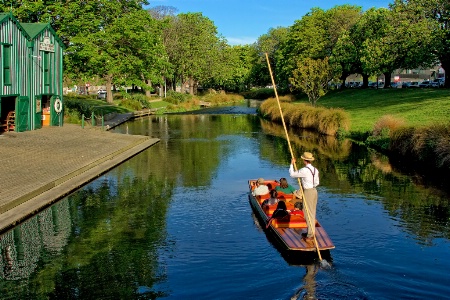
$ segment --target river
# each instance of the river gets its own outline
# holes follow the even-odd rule
[[[194,114],[155,116],[139,119],[120,126],[114,131],[125,134],[137,134],[160,138],[161,142],[127,161],[31,218],[0,237],[0,299],[447,299],[450,294],[449,277],[450,224],[449,193],[414,174],[401,173],[385,156],[350,141],[318,136],[310,132],[288,131],[296,156],[305,151],[313,152],[316,158],[314,165],[320,170],[321,180],[317,217],[337,247],[324,256],[332,268],[322,269],[317,261],[284,253],[262,229],[249,206],[247,180],[260,177],[278,179],[285,176],[295,186],[296,182],[288,177],[289,150],[282,127],[262,120],[255,113],[254,102],[243,106],[204,110]]]

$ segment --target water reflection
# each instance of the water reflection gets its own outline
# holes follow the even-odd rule
[[[291,300],[304,299],[317,299],[316,296],[316,287],[317,283],[316,282],[315,277],[320,267],[316,264],[310,264],[305,266],[305,274],[302,280],[302,281],[304,285],[297,290],[295,294],[291,297]]]
[[[300,256],[280,251],[274,254],[251,217],[247,196],[246,180],[264,172],[278,178],[286,176],[289,159],[289,151],[282,126],[271,124],[253,115],[238,115],[235,111],[227,115],[187,115],[157,116],[137,120],[117,129],[117,132],[146,135],[160,138],[161,142],[13,229],[0,237],[0,299],[24,298],[119,299],[154,299],[163,297],[182,298],[218,298],[226,293],[237,298],[249,298],[268,283],[260,279],[252,282],[235,278],[254,278],[254,274],[263,274],[270,263],[291,279],[304,269],[301,286],[284,286],[282,291],[289,291],[289,297],[319,297],[327,286],[317,283],[317,254]],[[319,219],[335,226],[325,226],[334,232],[332,239],[337,242],[337,251],[333,252],[333,260],[357,265],[349,276],[352,282],[362,280],[358,276],[366,270],[379,269],[380,278],[393,269],[397,261],[384,262],[390,257],[374,258],[369,266],[360,262],[363,250],[355,255],[355,248],[364,247],[371,259],[389,249],[403,250],[404,244],[387,244],[385,239],[369,221],[376,223],[387,214],[394,224],[385,225],[390,231],[395,226],[396,234],[404,236],[403,243],[413,240],[408,249],[417,256],[426,248],[435,250],[437,237],[445,247],[450,235],[448,194],[428,185],[417,184],[414,178],[403,173],[384,156],[347,140],[342,141],[308,132],[289,131],[296,156],[305,151],[312,151],[317,157],[317,167],[322,171]],[[435,257],[445,265],[444,254],[437,253]],[[331,262],[330,252],[321,252],[323,258]],[[445,279],[445,273],[437,271],[431,275]],[[366,248],[369,243],[377,246],[374,251]],[[396,285],[398,295],[405,282]],[[351,233],[356,239],[340,238]],[[359,217],[362,221],[355,226],[354,220]],[[265,299],[277,296],[268,292]]]

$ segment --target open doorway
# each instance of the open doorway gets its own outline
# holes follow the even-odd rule
[[[1,126],[0,131],[1,133],[15,130],[15,111],[16,97],[1,97],[0,100],[0,122]]]
[[[42,109],[42,126],[50,126],[51,106],[51,95],[42,95],[41,101]]]

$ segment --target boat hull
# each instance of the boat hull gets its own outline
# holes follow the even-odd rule
[[[272,222],[265,231],[273,236],[285,250],[300,251],[317,251],[317,248],[314,243],[308,242],[302,237],[302,232],[305,232],[307,228],[305,223],[298,223],[290,225],[296,228],[289,228],[289,224],[285,226],[278,226]],[[270,216],[266,214],[266,213],[261,206],[260,201],[256,197],[252,195],[251,191],[254,184],[255,180],[249,180],[249,186],[250,190],[249,195],[249,202],[262,227],[265,229],[269,221]],[[319,222],[316,222],[316,238],[319,250],[330,250],[336,248],[324,229]],[[274,182],[273,180],[268,182]]]

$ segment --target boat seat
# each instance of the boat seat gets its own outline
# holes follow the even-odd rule
[[[291,214],[285,218],[281,219],[282,220],[275,219],[272,221],[272,225],[276,228],[306,228],[307,226],[306,221],[303,215],[304,214]]]
[[[263,209],[266,215],[271,216],[272,216],[273,212],[277,209],[278,203],[274,203],[276,204],[266,205],[263,208]],[[286,209],[289,210],[294,210],[294,204],[293,204],[289,202],[285,202],[286,204]]]
[[[294,198],[294,194],[287,194],[281,191],[277,191],[277,196],[278,194],[277,198],[281,200],[281,199],[288,200],[292,200]]]
[[[259,195],[255,196],[259,204],[261,205],[263,201],[270,198],[270,193],[263,195]]]

